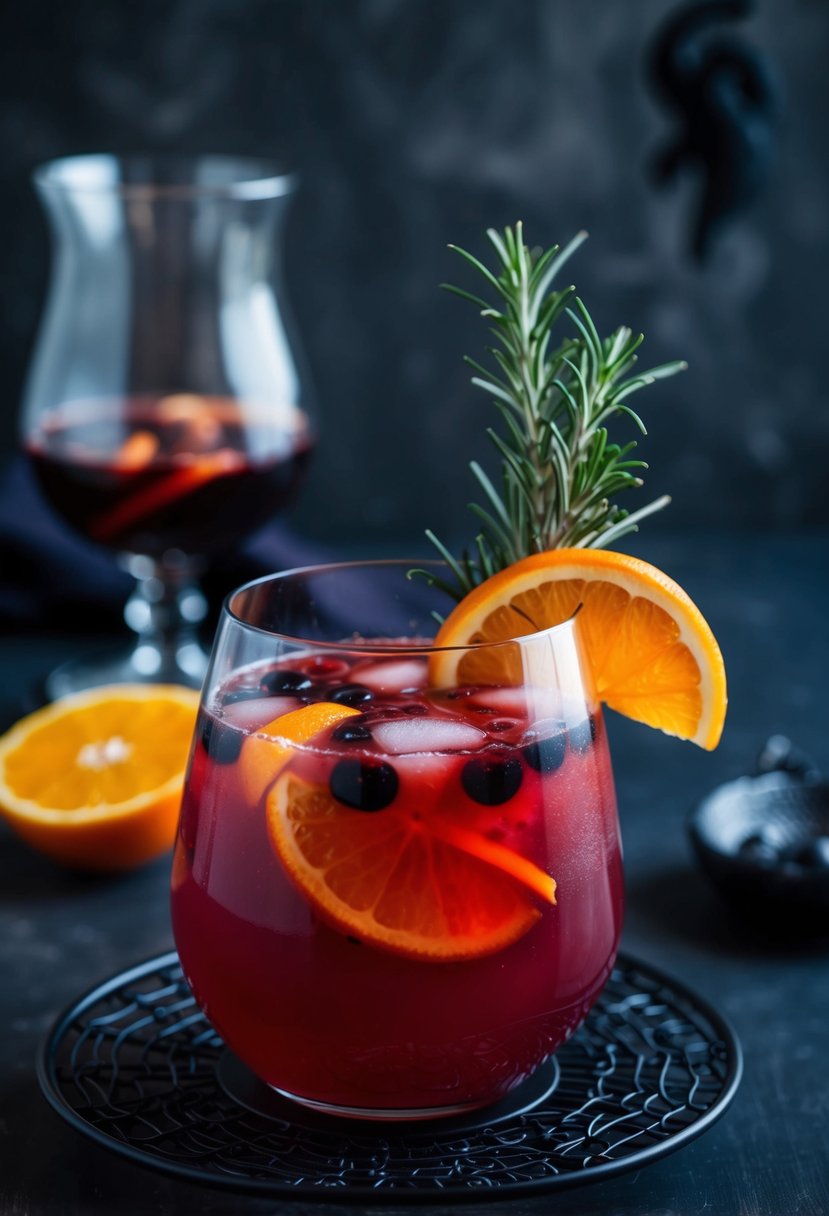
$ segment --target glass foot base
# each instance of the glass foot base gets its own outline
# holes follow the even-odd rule
[[[427,1108],[406,1109],[368,1108],[334,1105],[307,1099],[275,1087],[271,1087],[275,1093],[305,1108],[322,1114],[331,1115],[357,1120],[392,1122],[409,1122],[464,1115],[481,1108],[481,1103],[464,1104]]]
[[[265,1083],[257,1077],[228,1048],[223,1048],[217,1064],[217,1076],[222,1089],[234,1102],[259,1115],[272,1119],[282,1119],[305,1126],[332,1126],[325,1116],[336,1116],[351,1120],[403,1123],[437,1120],[444,1131],[460,1132],[478,1123],[483,1112],[490,1123],[532,1110],[550,1098],[558,1084],[560,1071],[555,1058],[548,1059],[529,1077],[494,1104],[484,1106],[480,1103],[463,1103],[423,1109],[354,1108],[309,1100]]]
[[[173,651],[167,652],[146,644],[93,653],[64,663],[49,674],[44,683],[46,696],[51,701],[78,691],[109,684],[128,683],[172,683],[200,689],[207,667],[209,655],[195,639],[189,639]]]

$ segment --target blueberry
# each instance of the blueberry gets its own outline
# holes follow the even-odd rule
[[[201,742],[209,758],[216,763],[222,765],[231,764],[238,759],[245,737],[244,733],[228,726],[211,717],[206,717],[200,733]]]
[[[523,750],[524,759],[531,768],[543,774],[548,774],[557,771],[564,762],[567,738],[563,722],[560,731],[529,743]]]
[[[341,803],[354,809],[369,812],[381,811],[393,801],[398,791],[399,783],[395,770],[387,763],[368,762],[355,759],[345,759],[338,762],[331,774],[329,785],[332,795]]]
[[[225,706],[249,700],[261,698],[262,694],[261,688],[258,687],[254,688],[240,688],[229,692],[222,697],[222,705]]]
[[[344,743],[368,742],[373,738],[369,727],[362,722],[351,719],[347,719],[335,727],[331,736],[334,741]]]
[[[368,703],[373,699],[373,693],[363,685],[353,683],[342,685],[329,695],[329,701],[355,708]]]
[[[277,696],[282,695],[294,695],[309,690],[312,686],[312,682],[309,677],[298,671],[277,668],[264,675],[260,682],[260,691],[269,695]]]
[[[517,793],[523,778],[523,767],[515,757],[497,758],[491,757],[470,759],[462,770],[461,783],[466,794],[476,802],[489,806],[495,806],[507,802]]]
[[[592,714],[582,722],[569,730],[571,747],[578,753],[585,753],[595,741],[597,732],[596,721]]]

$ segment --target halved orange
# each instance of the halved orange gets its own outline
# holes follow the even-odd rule
[[[336,801],[324,785],[312,784],[288,770],[277,780],[266,802],[270,840],[287,873],[323,918],[339,930],[404,957],[437,962],[467,960],[491,954],[520,939],[542,915],[531,894],[555,904],[555,881],[531,862],[474,830],[445,823],[439,815],[413,813],[411,807],[391,805],[376,813],[348,809]]]
[[[198,692],[178,686],[154,685],[111,685],[68,696],[21,719],[0,741],[0,810],[17,834],[37,849],[63,864],[91,870],[115,871],[133,868],[169,850],[174,842],[185,770],[199,702]]]
[[[718,743],[724,723],[727,699],[724,663],[714,635],[696,605],[676,583],[657,568],[637,558],[612,551],[576,548],[554,550],[525,558],[484,581],[457,605],[438,632],[434,645],[451,647],[509,640],[564,622],[579,608],[579,624],[601,701],[621,714],[712,750]],[[434,654],[429,674],[436,685],[446,687],[458,684],[520,684],[520,656],[510,647]]]
[[[241,784],[246,798],[250,805],[257,805],[294,753],[294,747],[306,744],[343,719],[360,713],[357,709],[332,702],[316,702],[288,712],[269,722],[245,740],[239,759]]]

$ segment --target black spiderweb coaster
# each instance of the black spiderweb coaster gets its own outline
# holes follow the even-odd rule
[[[81,998],[59,1018],[44,1045],[38,1063],[39,1080],[49,1102],[76,1129],[135,1162],[186,1179],[258,1194],[385,1202],[513,1196],[590,1182],[642,1165],[677,1148],[705,1130],[728,1107],[741,1077],[741,1052],[733,1032],[721,1016],[689,990],[646,965],[622,956],[585,1025],[536,1074],[495,1107],[450,1119],[401,1124],[353,1122],[308,1112],[262,1086],[229,1052],[195,1004],[172,952],[121,973]]]

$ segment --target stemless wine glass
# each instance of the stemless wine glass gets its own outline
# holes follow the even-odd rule
[[[51,696],[110,681],[161,680],[200,685],[208,661],[194,631],[206,608],[196,580],[208,559],[258,528],[285,505],[298,488],[315,437],[286,317],[281,272],[282,223],[296,180],[269,162],[226,157],[174,158],[91,155],[55,160],[36,171],[35,184],[50,221],[55,244],[52,280],[24,400],[21,437],[47,499],[59,514],[86,537],[114,551],[139,582],[124,615],[139,637],[130,652],[70,664],[50,677]]]
[[[262,579],[236,590],[226,601],[205,686],[187,778],[172,876],[172,922],[182,966],[197,1000],[234,1054],[263,1082],[308,1107],[355,1117],[408,1120],[456,1113],[494,1103],[526,1078],[580,1025],[608,976],[618,947],[622,904],[621,860],[613,783],[605,730],[580,641],[578,619],[514,641],[459,649],[434,648],[432,610],[448,611],[445,595],[405,576],[410,563],[382,562],[308,568]]]

